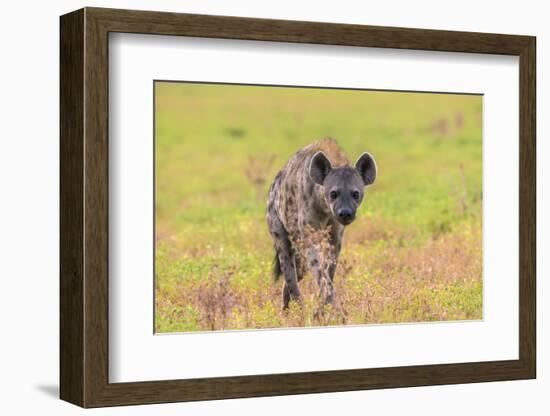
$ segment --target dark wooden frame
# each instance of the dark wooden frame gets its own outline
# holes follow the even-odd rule
[[[357,390],[536,378],[535,256],[536,248],[535,106],[536,42],[535,37],[523,36],[321,23],[91,8],[85,8],[60,17],[60,55],[61,77],[60,101],[61,121],[60,235],[60,395],[63,400],[85,407],[137,404]],[[512,55],[519,56],[520,74],[519,132],[520,182],[519,353],[519,360],[315,372],[109,384],[108,373],[108,38],[109,32],[117,32],[357,46]]]

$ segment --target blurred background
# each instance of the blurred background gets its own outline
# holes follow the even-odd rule
[[[482,96],[445,94],[157,82],[155,86],[156,229],[155,322],[157,332],[170,332],[353,324],[482,319]],[[365,150],[376,157],[379,172],[375,185],[369,188],[355,222],[347,228],[335,280],[337,303],[321,317],[315,315],[317,289],[309,276],[300,283],[305,301],[304,308],[282,312],[281,282],[273,283],[270,270],[274,252],[265,219],[267,192],[273,178],[295,152],[312,142],[328,136],[335,138],[352,162]]]

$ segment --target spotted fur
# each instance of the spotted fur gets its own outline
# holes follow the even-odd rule
[[[284,275],[283,307],[287,308],[291,300],[302,301],[298,284],[309,269],[322,289],[326,303],[331,303],[334,296],[332,285],[345,225],[349,224],[355,216],[355,211],[363,199],[363,188],[373,182],[376,175],[376,165],[371,155],[366,153],[359,158],[355,167],[351,167],[345,154],[333,139],[328,138],[309,145],[292,156],[284,167],[275,177],[270,187],[267,205],[267,222],[276,252],[273,268],[274,278]],[[321,253],[321,242],[314,243],[311,237],[315,232],[327,235],[328,247]],[[341,194],[337,198],[333,198],[336,189]],[[360,200],[354,197],[360,192]]]

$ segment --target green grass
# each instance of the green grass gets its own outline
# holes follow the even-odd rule
[[[156,330],[160,332],[322,325],[477,319],[482,318],[482,256],[481,245],[482,159],[481,96],[214,85],[156,83]],[[303,309],[281,310],[281,282],[274,283],[269,273],[274,252],[265,221],[266,194],[271,180],[293,153],[311,142],[327,136],[335,137],[353,162],[366,149],[375,156],[379,170],[377,181],[368,191],[355,223],[347,228],[335,282],[338,302],[319,317],[315,284],[309,276],[301,284],[305,302]]]

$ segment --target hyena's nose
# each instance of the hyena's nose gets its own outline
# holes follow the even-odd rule
[[[352,221],[354,219],[354,215],[352,211],[348,209],[340,209],[338,212],[338,216],[340,220],[344,223],[348,223]]]

